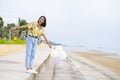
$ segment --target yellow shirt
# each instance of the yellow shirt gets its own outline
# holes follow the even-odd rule
[[[44,35],[44,28],[43,27],[41,28],[36,27],[38,26],[38,23],[36,22],[31,22],[33,23],[29,23],[28,26],[28,35],[36,37],[39,37]]]

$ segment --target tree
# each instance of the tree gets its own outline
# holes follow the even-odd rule
[[[18,22],[19,27],[20,26],[28,24],[26,23],[28,22],[24,19],[21,20],[19,17]]]
[[[5,30],[3,26],[4,26],[4,22],[1,16],[0,18],[0,38],[2,38],[6,37],[7,33],[7,31]]]
[[[15,27],[15,24],[14,23],[11,23],[7,24],[7,29],[10,29],[11,27]]]
[[[10,36],[9,37],[11,40],[11,37],[16,36],[18,35],[15,30],[15,33],[14,31],[10,33],[9,34],[9,29],[12,27],[13,27],[17,26],[13,23],[8,23],[6,29],[8,33],[8,35],[6,37]]]
[[[1,16],[0,19],[0,29],[3,27],[4,23],[3,19],[2,18]]]
[[[3,38],[7,39],[8,37],[9,32],[8,31],[6,28],[1,28],[0,31],[0,38]]]
[[[21,36],[22,40],[25,36],[26,37],[27,31],[25,31],[25,29],[23,29],[21,30],[20,28],[18,37],[20,38]],[[19,27],[20,26],[28,24],[26,23],[28,22],[24,19],[21,20],[19,17],[18,22]],[[21,35],[23,34],[26,36]],[[22,31],[24,30],[24,32]],[[23,32],[23,33],[22,34],[22,32]],[[26,34],[25,34],[25,33],[26,33]]]

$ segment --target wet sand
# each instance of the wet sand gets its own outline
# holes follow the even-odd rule
[[[115,55],[110,53],[109,55],[109,53],[95,52],[74,52],[75,54],[88,60],[98,65],[102,66],[102,67],[115,73],[120,76],[120,58],[116,57],[115,56]]]

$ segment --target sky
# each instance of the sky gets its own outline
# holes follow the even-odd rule
[[[17,23],[18,18],[24,19],[28,21],[29,22],[37,21],[40,16],[42,15],[46,16],[47,20],[46,34],[49,40],[64,44],[69,45],[78,45],[89,46],[94,47],[94,46],[98,47],[102,47],[115,48],[120,49],[120,0],[0,0],[0,16],[2,17],[6,24],[9,23]]]

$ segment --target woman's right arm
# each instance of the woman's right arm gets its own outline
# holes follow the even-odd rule
[[[28,28],[27,27],[27,25],[22,25],[24,26],[18,26],[10,28],[10,30],[22,29]]]

